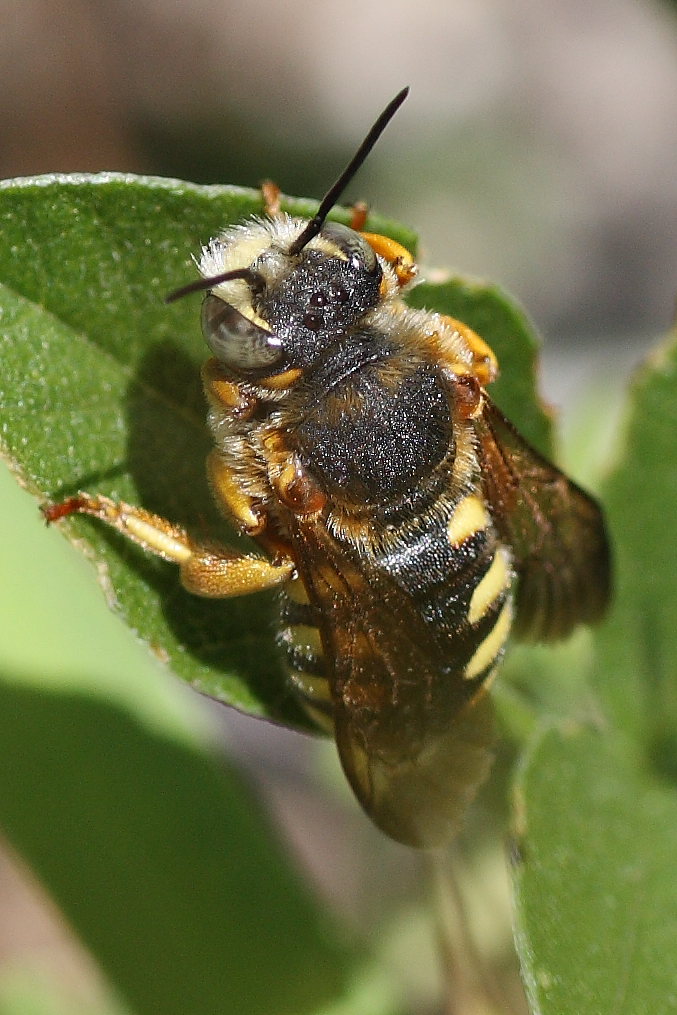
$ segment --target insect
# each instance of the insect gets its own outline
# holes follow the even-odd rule
[[[205,246],[199,266],[202,278],[172,295],[205,289],[201,326],[212,355],[202,371],[215,447],[208,460],[208,478],[220,508],[263,552],[251,555],[194,541],[183,528],[137,507],[85,492],[43,509],[48,522],[77,512],[94,516],[158,556],[179,564],[183,586],[202,597],[229,597],[277,587],[280,591],[279,644],[284,652],[291,686],[318,725],[334,734],[345,774],[364,809],[384,832],[403,843],[428,848],[448,841],[491,764],[493,736],[489,688],[511,631],[518,639],[564,638],[577,624],[599,620],[610,595],[609,549],[599,506],[529,445],[494,406],[485,389],[498,373],[494,352],[469,327],[446,316],[407,308],[401,294],[417,271],[410,252],[388,238],[355,229],[326,220],[329,212],[406,96],[406,88],[387,106],[310,221],[279,214],[276,188],[266,190],[268,216],[232,227]]]

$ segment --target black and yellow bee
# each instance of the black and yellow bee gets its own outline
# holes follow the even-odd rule
[[[484,388],[498,373],[494,353],[469,327],[446,316],[407,308],[401,292],[417,271],[409,252],[389,239],[356,229],[325,221],[329,211],[406,95],[406,89],[391,101],[311,221],[280,215],[275,187],[264,190],[268,215],[231,228],[203,249],[200,280],[175,294],[208,288],[202,311],[203,330],[212,355],[202,371],[215,447],[207,463],[211,487],[223,512],[260,545],[265,555],[243,555],[228,548],[200,545],[182,529],[142,509],[86,493],[44,509],[49,521],[77,512],[94,515],[161,557],[179,564],[185,588],[201,596],[226,597],[281,586],[279,642],[285,654],[291,685],[317,724],[334,733],[344,769],[358,799],[378,826],[399,841],[424,848],[446,842],[489,767],[493,729],[487,692],[508,638],[553,639],[600,618],[610,597],[609,552],[600,509],[591,498],[530,447],[492,403]]]

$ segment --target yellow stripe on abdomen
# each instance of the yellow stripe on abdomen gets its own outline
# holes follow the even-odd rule
[[[284,652],[289,683],[308,715],[322,728],[329,732],[333,729],[333,707],[329,683],[325,675],[325,660],[320,632],[314,622],[314,613],[308,601],[307,591],[299,578],[289,583],[280,597],[281,625],[277,635],[277,643]]]
[[[288,674],[290,682],[295,691],[307,699],[319,705],[331,704],[331,695],[328,681],[324,677],[294,669],[289,669]]]
[[[288,644],[300,651],[309,656],[322,657],[323,651],[320,635],[317,627],[305,624],[290,624],[282,633],[282,639],[283,643]]]
[[[465,667],[463,675],[466,680],[471,680],[477,677],[490,667],[497,658],[507,639],[512,622],[512,602],[510,597],[504,604],[492,628],[482,641]]]
[[[301,578],[297,577],[288,581],[284,587],[284,593],[290,601],[296,604],[309,604],[309,597],[306,588]]]
[[[509,586],[512,578],[510,567],[510,555],[505,548],[499,546],[488,569],[473,591],[468,610],[468,622],[473,625],[480,621]]]
[[[490,520],[485,506],[481,498],[473,494],[462,499],[455,508],[447,525],[447,537],[450,544],[454,547],[458,547],[468,539],[473,537],[487,528]]]

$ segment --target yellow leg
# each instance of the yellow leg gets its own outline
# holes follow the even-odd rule
[[[179,566],[182,583],[187,590],[197,595],[213,598],[226,598],[272,588],[288,580],[294,574],[294,564],[287,558],[272,561],[253,555],[239,554],[226,547],[202,545],[193,541],[184,529],[151,512],[105,497],[83,493],[59,503],[45,506],[42,511],[48,523],[71,514],[81,513],[96,517],[148,551]]]
[[[460,321],[447,315],[442,315],[444,320],[455,330],[461,334],[471,351],[473,356],[472,373],[483,387],[495,380],[498,375],[498,363],[494,352],[484,340],[472,329]]]
[[[376,253],[384,258],[391,266],[395,272],[399,286],[403,287],[413,280],[419,271],[411,253],[399,243],[389,237],[362,231],[360,234]]]
[[[207,457],[207,472],[210,485],[219,505],[226,516],[235,519],[243,532],[251,536],[258,536],[265,528],[265,517],[257,503],[242,490],[242,484],[233,477],[232,471],[216,450],[212,450]]]

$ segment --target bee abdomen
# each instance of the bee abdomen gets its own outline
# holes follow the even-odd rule
[[[447,524],[447,537],[453,552],[463,559],[473,547],[466,571],[466,586],[464,592],[456,601],[460,614],[459,619],[467,649],[462,674],[464,679],[480,685],[490,680],[500,659],[512,625],[513,613],[512,591],[513,575],[511,554],[507,548],[499,543],[483,498],[475,493],[462,499],[456,506]]]
[[[513,613],[512,581],[513,577],[510,554],[504,546],[497,546],[489,566],[473,590],[467,613],[468,622],[479,638],[472,655],[465,665],[463,673],[464,679],[483,683],[492,677],[496,666],[500,659],[512,625]]]
[[[463,679],[467,695],[490,678],[500,658],[511,627],[513,614],[512,596],[513,574],[511,554],[499,541],[483,497],[475,491],[462,497],[448,516],[432,515],[420,526],[416,537],[389,554],[384,563],[430,627],[432,638],[447,644],[444,650],[449,667]]]
[[[284,652],[288,678],[293,690],[312,719],[325,729],[331,730],[333,709],[329,683],[326,677],[326,665],[319,631],[315,623],[314,612],[309,602],[300,579],[294,579],[280,595],[280,627],[277,637],[277,642]]]

